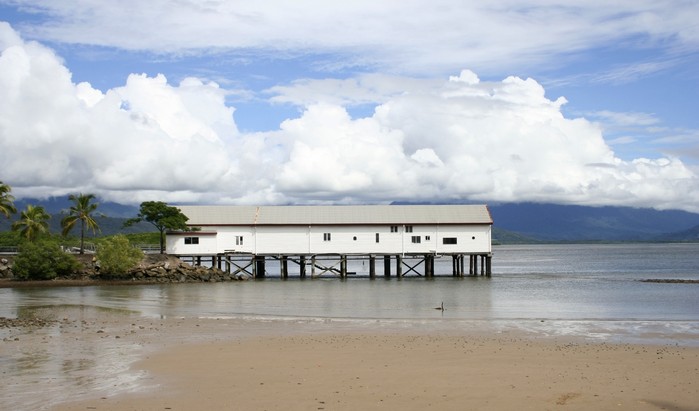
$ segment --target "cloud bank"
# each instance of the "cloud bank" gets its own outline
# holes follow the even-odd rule
[[[671,55],[673,51],[699,48],[699,32],[696,25],[699,3],[683,0],[547,1],[496,0],[484,2],[461,2],[450,0],[408,0],[394,1],[357,0],[343,3],[318,0],[218,1],[176,0],[126,0],[115,2],[96,0],[51,1],[33,0],[4,0],[26,12],[50,17],[29,23],[22,31],[39,40],[72,44],[91,45],[170,54],[194,54],[236,50],[278,58],[283,55],[332,54],[326,64],[334,66],[368,67],[374,70],[412,74],[443,73],[461,69],[465,60],[473,69],[500,72],[542,63],[552,64],[551,55],[566,56],[598,46],[623,44],[628,48],[660,47]]]
[[[472,70],[441,79],[365,75],[348,80],[307,80],[268,90],[271,101],[300,105],[300,115],[283,121],[275,131],[242,134],[235,125],[234,108],[226,104],[226,90],[215,83],[191,77],[171,85],[164,76],[129,75],[124,85],[103,92],[86,83],[73,84],[70,71],[53,51],[40,43],[24,41],[7,23],[0,24],[0,180],[11,185],[16,197],[55,196],[87,191],[107,200],[133,204],[154,199],[170,202],[261,204],[312,203],[375,203],[399,200],[426,201],[456,200],[486,202],[534,201],[594,205],[619,205],[682,209],[699,212],[699,177],[677,158],[620,160],[605,142],[600,126],[583,118],[565,118],[561,111],[565,98],[550,100],[537,80],[512,77],[483,83]],[[355,118],[348,113],[354,104],[375,104],[372,114]]]

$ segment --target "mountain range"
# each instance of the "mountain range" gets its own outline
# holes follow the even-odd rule
[[[699,241],[699,214],[676,210],[658,210],[646,208],[614,207],[610,206],[600,207],[529,203],[507,203],[503,204],[490,204],[489,209],[494,220],[493,239],[502,244],[546,242],[574,242],[663,241]],[[139,207],[108,202],[99,202],[98,212],[104,215],[98,220],[103,235],[123,233],[154,231],[153,225],[142,223],[127,229],[121,228],[125,219],[137,216]],[[65,198],[53,198],[46,200],[24,199],[15,201],[16,209],[23,210],[27,204],[41,205],[54,216],[51,220],[51,232],[60,232],[60,220],[64,216],[61,212],[68,209],[72,203]],[[1,218],[0,223],[0,231],[8,230],[12,220]]]

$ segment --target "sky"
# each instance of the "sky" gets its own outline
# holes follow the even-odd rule
[[[163,201],[174,204],[379,204],[397,201],[490,203],[528,202],[645,207],[699,212],[699,2],[680,0],[503,0],[481,1],[431,0],[282,1],[174,0],[71,0],[0,0],[0,181],[10,185],[15,198],[44,198],[91,192],[101,200],[135,205],[143,201]]]

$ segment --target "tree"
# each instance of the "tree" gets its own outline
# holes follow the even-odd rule
[[[13,272],[16,278],[23,280],[49,280],[59,276],[64,276],[69,275],[79,269],[80,265],[74,256],[63,251],[57,243],[53,241],[42,240],[36,243],[27,242],[22,245],[13,263]]]
[[[166,203],[158,201],[147,201],[141,203],[139,213],[137,217],[126,221],[123,225],[126,227],[142,221],[146,221],[156,227],[160,233],[160,253],[163,254],[165,249],[165,230],[190,230],[186,223],[189,219],[176,207],[168,206]]]
[[[84,254],[84,246],[85,228],[91,229],[94,235],[99,230],[99,226],[93,216],[93,214],[98,207],[98,203],[90,203],[96,197],[92,194],[80,194],[76,195],[70,195],[68,199],[74,202],[68,211],[69,215],[65,217],[61,220],[62,231],[62,235],[65,236],[73,229],[78,221],[80,221],[81,232],[80,241],[80,254]]]
[[[100,271],[101,275],[110,276],[119,276],[125,274],[143,259],[143,252],[139,249],[131,245],[127,237],[123,235],[117,235],[103,241],[98,248],[96,256],[100,264]]]
[[[31,242],[35,241],[42,233],[48,233],[49,229],[48,221],[51,217],[42,206],[36,206],[29,204],[26,209],[20,213],[20,219],[14,222],[11,227],[13,231],[19,231],[21,235]]]
[[[10,193],[12,188],[8,185],[1,182],[0,180],[0,213],[5,215],[6,218],[9,218],[11,214],[16,213],[16,209],[14,205],[14,197]]]

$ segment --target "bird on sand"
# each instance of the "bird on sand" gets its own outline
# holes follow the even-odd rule
[[[441,306],[435,307],[436,310],[445,311],[444,304],[442,301]]]

